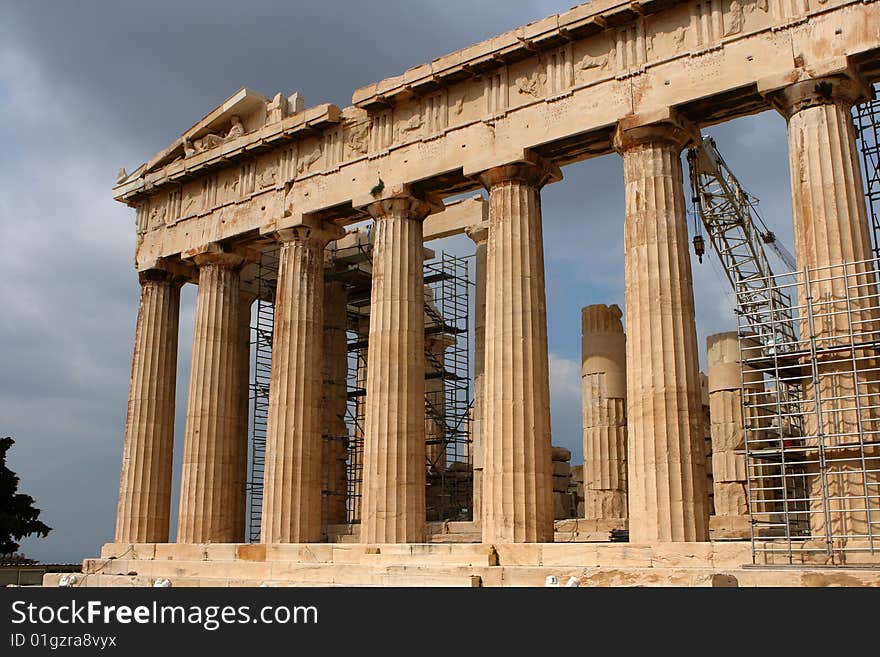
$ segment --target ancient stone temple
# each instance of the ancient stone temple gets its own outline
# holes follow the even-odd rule
[[[264,95],[242,88],[132,173],[120,172],[113,197],[132,208],[137,236],[134,265],[141,285],[115,537],[84,569],[87,582],[136,586],[166,576],[175,584],[388,584],[543,585],[548,574],[588,584],[740,585],[834,583],[839,575],[820,558],[807,562],[812,570],[742,568],[757,558],[750,541],[711,541],[697,335],[681,153],[708,126],[749,114],[778,109],[788,122],[798,266],[812,267],[868,258],[871,251],[849,111],[880,77],[880,12],[874,0],[782,1],[594,0],[353,91],[351,106],[307,105],[299,94]],[[626,215],[589,219],[618,222],[625,246],[620,254],[626,292],[621,306],[590,306],[583,314],[584,470],[585,517],[554,525],[544,253],[541,189],[562,180],[565,164],[603,155],[622,158]],[[425,395],[441,389],[444,352],[456,338],[426,332],[424,266],[427,241],[466,233],[476,246],[469,472],[469,521],[426,522],[426,459],[437,462],[436,421],[426,417]],[[327,334],[326,326],[345,322],[345,299],[331,283],[328,255],[354,225],[371,222],[369,320],[360,330],[370,349],[360,374],[365,386],[358,528],[336,543],[327,526],[344,524],[348,502],[323,500],[327,479],[344,480],[345,443],[326,447],[327,432],[343,431],[342,338]],[[259,296],[254,269],[269,250],[278,256],[260,540],[246,543],[248,340],[251,306]],[[749,518],[743,440],[718,435],[715,509],[748,538]],[[176,376],[180,287],[198,285],[185,430],[174,434]],[[713,423],[735,433],[739,386],[723,364],[739,362],[733,346],[714,343],[709,372]],[[170,528],[173,441],[183,441],[178,526]],[[880,532],[877,488],[856,513],[862,528]],[[879,583],[880,568],[874,566],[847,575],[849,584]],[[444,204],[466,192],[481,192],[486,200],[463,205]],[[629,544],[609,540],[610,530],[628,531]]]

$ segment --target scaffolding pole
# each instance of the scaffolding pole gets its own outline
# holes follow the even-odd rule
[[[880,85],[874,85],[874,91],[875,99],[855,106],[853,110],[853,117],[863,161],[863,168],[865,187],[867,213],[870,223],[874,257],[880,259],[880,97]]]

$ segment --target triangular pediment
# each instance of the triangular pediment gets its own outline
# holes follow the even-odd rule
[[[237,117],[242,124],[244,134],[263,126],[265,122],[268,99],[263,95],[246,88],[242,88],[235,93],[181,134],[180,138],[155,156],[145,165],[137,170],[140,175],[158,170],[176,160],[187,156],[185,143],[193,145],[197,148],[200,140],[217,138],[221,139],[226,138],[233,124],[233,117]]]

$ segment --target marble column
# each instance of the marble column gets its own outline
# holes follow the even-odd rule
[[[320,541],[322,520],[322,408],[324,307],[324,249],[328,241],[340,237],[343,230],[333,225],[314,222],[280,230],[276,235],[280,242],[278,283],[276,293],[267,431],[261,533],[261,543],[306,543]]]
[[[224,543],[242,541],[241,523],[235,516],[239,509],[236,479],[246,445],[241,439],[241,406],[238,394],[242,344],[239,319],[240,309],[240,269],[243,259],[231,253],[212,252],[196,256],[194,260],[199,269],[198,292],[194,323],[194,332],[182,467],[177,541],[181,543]]]
[[[528,161],[493,168],[480,175],[480,181],[489,191],[489,230],[487,249],[484,386],[482,539],[484,543],[553,542],[553,513],[547,328],[540,190],[545,183],[561,179],[559,168],[532,155]]]
[[[323,457],[323,478],[325,490],[323,525],[342,524],[346,522],[346,495],[347,489],[346,466],[348,442],[348,429],[345,419],[347,404],[347,382],[348,360],[346,330],[347,319],[345,282],[327,280],[324,285],[323,369],[324,376],[322,411]]]
[[[584,456],[583,481],[586,519],[601,521],[611,529],[625,529],[627,524],[627,457],[626,376],[626,339],[621,321],[622,313],[617,305],[607,306],[603,304],[588,306],[582,309],[582,380],[583,444]]]
[[[668,541],[705,541],[708,536],[708,501],[701,396],[691,271],[680,153],[690,134],[674,114],[664,121],[641,126],[635,118],[619,123],[615,136],[615,147],[623,157],[626,198],[625,229],[625,285],[628,446],[628,467],[630,542],[649,544]]]
[[[475,243],[474,344],[473,384],[474,398],[471,422],[473,481],[473,519],[477,522],[481,521],[482,503],[483,457],[484,379],[485,357],[486,286],[486,259],[488,235],[488,224],[484,223],[467,228],[466,233]]]
[[[750,538],[751,528],[747,495],[747,477],[745,451],[745,432],[743,422],[743,405],[742,384],[749,388],[751,404],[759,400],[759,394],[763,390],[762,375],[749,368],[742,379],[740,361],[739,340],[736,332],[727,332],[707,336],[708,390],[711,426],[712,464],[715,514],[710,518],[710,532],[713,538]],[[763,482],[767,481],[763,470],[754,474]],[[756,423],[759,419],[756,412],[753,419]],[[757,438],[757,434],[753,433],[749,439]]]
[[[861,433],[866,441],[875,441],[880,433],[880,415],[877,408],[864,408],[880,405],[880,383],[874,370],[878,365],[871,352],[856,349],[854,353],[844,348],[852,343],[873,342],[880,337],[876,280],[870,263],[861,262],[872,257],[859,157],[851,111],[854,103],[866,100],[866,86],[846,76],[831,76],[801,81],[769,94],[770,99],[787,121],[796,261],[799,270],[823,268],[810,273],[811,288],[798,290],[803,305],[810,296],[815,319],[812,331],[815,346],[820,350],[834,348],[818,355],[819,380],[815,386],[806,386],[805,393],[810,408],[820,398],[821,422],[811,410],[803,417],[807,446],[823,444],[823,449],[807,453],[811,529],[814,536],[827,538],[868,534],[868,520],[880,520],[880,502],[867,498],[880,490],[880,452],[876,447],[852,448]],[[803,324],[800,335],[810,335],[810,328]]]
[[[362,543],[391,543],[422,542],[425,537],[425,403],[424,304],[422,220],[437,206],[407,195],[403,194],[370,203],[367,208],[374,220],[371,303],[367,370],[364,451],[360,539]]]
[[[444,520],[451,501],[441,495],[441,477],[447,469],[446,433],[445,358],[445,350],[456,343],[455,336],[444,334],[426,335],[425,422],[426,450],[426,475],[428,479],[426,487],[426,519],[430,521]],[[430,289],[426,288],[426,296]]]
[[[168,542],[171,498],[180,289],[182,280],[167,272],[159,270],[140,271],[141,294],[135,336],[117,512],[115,543]]]

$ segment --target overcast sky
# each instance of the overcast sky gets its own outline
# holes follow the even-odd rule
[[[99,554],[100,544],[112,540],[133,338],[139,291],[133,267],[134,211],[110,199],[116,171],[124,165],[130,172],[243,85],[271,97],[278,91],[303,93],[308,106],[324,102],[347,106],[354,89],[533,20],[567,9],[573,0],[446,0],[439,2],[393,0],[302,2],[291,1],[131,2],[4,0],[0,20],[0,293],[0,434],[15,437],[9,464],[21,477],[20,490],[36,497],[44,521],[55,529],[47,539],[25,540],[22,551],[44,561],[74,561]],[[624,205],[621,161],[615,154],[564,168],[565,180],[544,189],[543,199],[551,372],[553,442],[573,449],[575,462],[581,460],[579,357],[580,307],[593,303],[623,303],[622,225]],[[768,223],[791,249],[791,225],[785,125],[778,115],[767,113],[710,129],[725,156],[745,185],[760,198]],[[693,262],[701,351],[707,334],[734,328],[730,294],[716,264]],[[178,391],[177,454],[182,444],[195,288],[187,285],[182,296]],[[431,245],[460,252],[473,248],[462,238]]]

